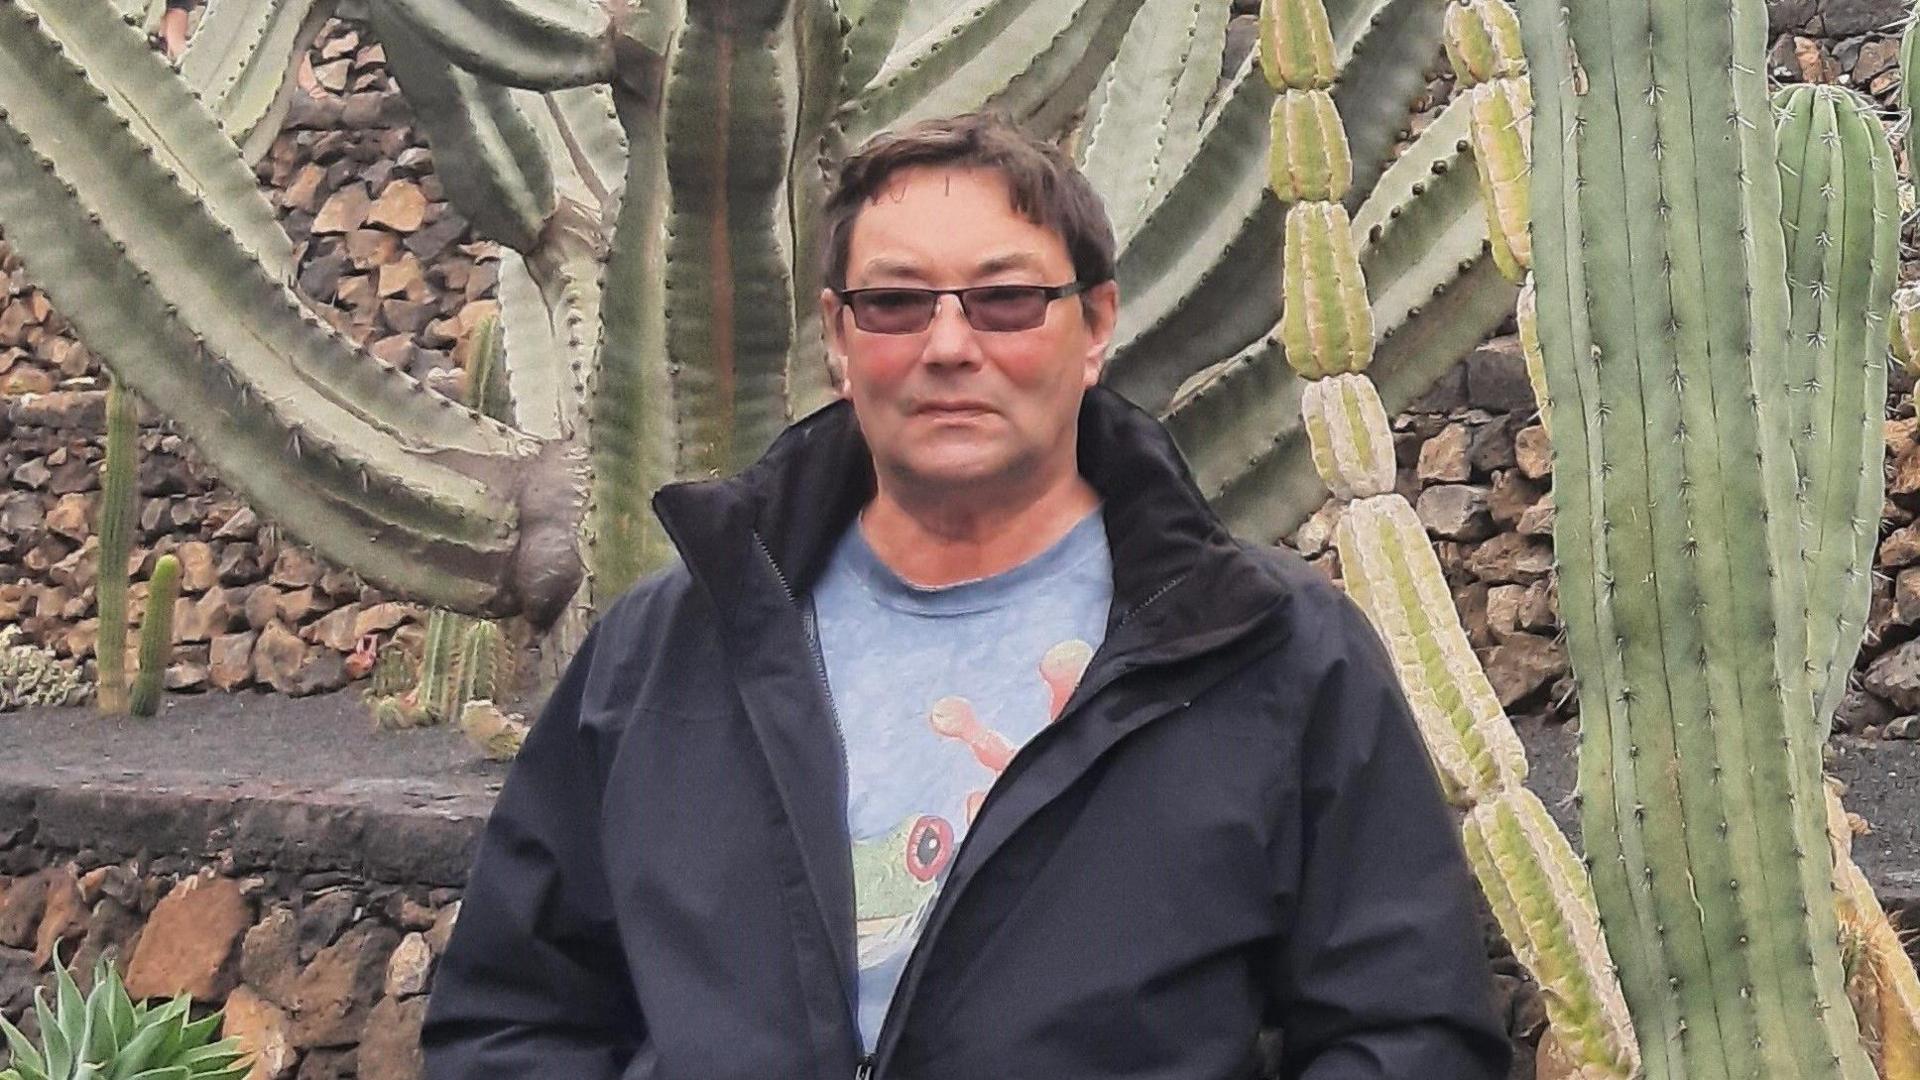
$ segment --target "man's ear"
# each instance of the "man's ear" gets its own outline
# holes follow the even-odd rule
[[[848,396],[846,351],[842,323],[840,316],[843,306],[830,288],[822,288],[819,300],[824,341],[827,349],[827,359],[830,377],[836,392],[842,399]]]
[[[1099,382],[1117,321],[1119,296],[1116,282],[1108,280],[1088,290],[1084,295],[1085,302],[1082,308],[1089,332],[1084,371],[1084,385],[1091,387]]]

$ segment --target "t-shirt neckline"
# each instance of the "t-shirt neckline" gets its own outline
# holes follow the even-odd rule
[[[1074,569],[1105,550],[1102,508],[1096,506],[1048,548],[1009,569],[979,578],[938,586],[921,586],[905,580],[884,563],[869,545],[858,517],[849,527],[839,549],[848,569],[874,600],[898,611],[934,616],[970,614],[1001,607],[1015,599],[1027,586]]]

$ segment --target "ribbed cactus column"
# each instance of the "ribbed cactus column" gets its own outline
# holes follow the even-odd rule
[[[1539,334],[1554,411],[1556,539],[1562,613],[1581,698],[1583,842],[1650,1078],[1870,1078],[1874,1075],[1843,987],[1808,664],[1805,584],[1786,388],[1786,261],[1774,136],[1763,77],[1767,10],[1759,0],[1576,4],[1521,0],[1521,26],[1533,73],[1532,213]]]
[[[1261,60],[1279,94],[1273,109],[1270,177],[1276,193],[1292,204],[1285,219],[1282,339],[1290,366],[1308,381],[1300,403],[1314,463],[1332,493],[1347,504],[1336,536],[1345,580],[1387,646],[1450,802],[1468,811],[1464,843],[1477,876],[1515,952],[1543,984],[1555,1037],[1587,1077],[1631,1077],[1636,1069],[1634,1038],[1579,861],[1536,797],[1524,787],[1525,754],[1466,639],[1424,529],[1406,500],[1393,492],[1396,459],[1384,409],[1372,380],[1363,373],[1372,355],[1373,333],[1364,277],[1350,241],[1351,227],[1343,206],[1351,166],[1344,132],[1326,90],[1335,72],[1322,0],[1266,0],[1261,18]]]
[[[1501,273],[1523,287],[1515,311],[1528,377],[1546,425],[1546,384],[1537,339],[1529,225],[1528,143],[1531,137],[1532,98],[1516,15],[1506,0],[1456,0],[1448,5],[1444,43],[1457,79],[1458,93],[1465,95],[1471,108],[1470,137],[1487,220],[1490,248]]]
[[[1844,87],[1803,85],[1785,88],[1774,95],[1791,313],[1788,376],[1808,582],[1809,655],[1817,732],[1823,732],[1842,696],[1863,635],[1871,593],[1869,582],[1884,492],[1882,436],[1891,296],[1898,270],[1898,211],[1892,151],[1871,105]]]
[[[1842,696],[1863,636],[1884,489],[1882,432],[1892,290],[1897,271],[1898,218],[1892,151],[1871,103],[1843,87],[1800,85],[1782,89],[1775,96],[1791,310],[1789,370],[1808,580],[1809,663],[1816,699],[1815,732],[1824,733]],[[1920,979],[1850,851],[1837,793],[1828,796],[1836,894],[1849,996],[1861,1025],[1864,1042],[1882,1076],[1920,1075]]]

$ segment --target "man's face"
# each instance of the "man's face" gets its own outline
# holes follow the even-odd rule
[[[1118,290],[1108,281],[1080,296],[1061,297],[1048,305],[1044,321],[1032,330],[977,331],[968,324],[956,296],[941,296],[930,327],[914,334],[864,332],[830,290],[820,298],[830,346],[845,362],[840,394],[851,402],[881,476],[923,494],[1024,486],[1022,482],[1074,469],[1076,415],[1085,389],[1096,382],[1114,321]],[[862,208],[851,231],[846,289],[885,287],[958,288],[996,284],[1059,286],[1075,279],[1063,238],[1014,211],[1005,181],[993,170],[914,166],[892,176],[878,198]]]

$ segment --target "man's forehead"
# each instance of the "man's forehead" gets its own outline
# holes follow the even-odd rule
[[[928,261],[906,253],[880,253],[862,261],[858,269],[863,275],[921,278],[929,273]],[[1014,249],[988,253],[978,258],[970,268],[971,274],[988,275],[1009,270],[1045,268],[1045,260],[1038,252]]]

